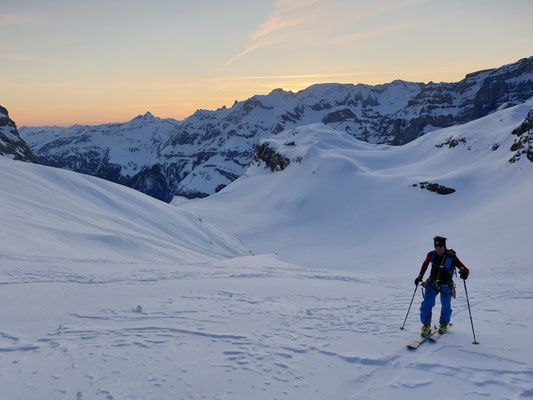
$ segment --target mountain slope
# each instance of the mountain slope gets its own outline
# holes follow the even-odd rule
[[[431,238],[437,234],[449,237],[451,247],[458,246],[458,251],[468,259],[494,264],[506,257],[524,255],[523,243],[515,238],[532,236],[533,232],[529,222],[533,217],[530,204],[533,199],[533,165],[526,157],[515,163],[510,162],[514,155],[511,146],[516,137],[511,133],[524,119],[533,105],[532,99],[525,104],[503,110],[469,123],[432,132],[406,145],[399,147],[368,144],[322,124],[312,125],[286,131],[266,140],[270,148],[292,161],[284,170],[274,172],[261,160],[247,170],[246,174],[219,193],[205,199],[189,201],[178,198],[172,204],[196,213],[220,228],[240,238],[254,252],[276,252],[294,262],[331,268],[394,270],[393,259],[403,263],[408,259],[415,267],[431,245]],[[431,183],[456,190],[445,196],[423,189]],[[487,243],[498,244],[487,249]]]
[[[175,208],[131,189],[96,178],[58,169],[0,159],[0,201],[1,207],[0,256],[10,258],[46,257],[89,260],[100,259],[111,261],[150,261],[154,260],[178,262],[205,261],[246,254],[246,250],[241,244],[185,211],[176,212]]]
[[[50,128],[21,128],[21,133],[36,156],[39,163],[73,170],[100,177],[132,187],[165,201],[170,201],[173,196],[202,197],[215,193],[239,177],[246,169],[252,159],[256,143],[281,131],[309,124],[322,122],[353,137],[372,143],[405,144],[430,131],[474,120],[502,108],[522,103],[533,96],[533,56],[499,68],[468,74],[462,81],[454,83],[419,83],[396,81],[381,85],[324,84],[314,85],[295,94],[278,89],[267,95],[254,96],[246,101],[237,102],[230,108],[224,107],[215,111],[200,110],[182,122],[155,118],[150,114],[140,116],[125,124],[115,124],[92,127]]]

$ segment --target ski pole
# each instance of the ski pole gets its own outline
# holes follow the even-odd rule
[[[466,280],[463,280],[464,284],[465,291],[467,302],[469,312],[471,323],[473,334],[474,340],[473,344],[479,344],[476,339],[475,334],[473,322],[469,300],[466,284]]]
[[[408,316],[410,311],[410,309],[412,305],[416,292],[418,288],[418,283],[415,288],[415,290],[412,297],[404,322],[401,328],[399,329],[403,330]]]

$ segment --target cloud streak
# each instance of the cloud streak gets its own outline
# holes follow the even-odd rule
[[[245,48],[229,59],[218,69],[228,67],[240,59],[258,50],[279,45],[289,46],[301,48],[307,46],[321,47],[334,44],[343,44],[355,41],[372,39],[376,37],[411,28],[410,24],[385,25],[378,19],[381,15],[423,4],[429,0],[397,0],[393,2],[384,1],[375,3],[371,3],[361,0],[276,0],[269,18],[249,35]],[[358,27],[361,31],[353,32]],[[367,24],[373,21],[373,25]]]
[[[248,54],[259,49],[271,46],[279,43],[283,41],[281,37],[276,37],[276,34],[303,24],[310,19],[306,12],[310,5],[315,4],[317,0],[302,0],[298,1],[284,0],[276,0],[272,13],[267,21],[260,25],[256,31],[250,35],[246,48],[223,64],[222,67],[229,66],[239,59]]]
[[[415,25],[411,23],[404,23],[406,24],[401,24],[389,26],[385,26],[377,28],[359,32],[337,37],[323,43],[325,45],[340,44],[363,40],[371,39],[379,36],[412,28]]]

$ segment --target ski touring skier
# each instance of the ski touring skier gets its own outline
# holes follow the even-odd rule
[[[415,285],[419,285],[430,263],[431,267],[429,278],[422,285],[426,289],[423,301],[420,308],[420,319],[422,323],[421,335],[425,337],[431,334],[431,328],[432,310],[435,304],[436,296],[440,293],[441,309],[438,332],[442,334],[447,332],[452,313],[451,302],[452,297],[455,297],[455,286],[453,279],[457,267],[461,279],[466,280],[470,272],[468,268],[460,261],[455,252],[455,251],[446,247],[446,238],[441,236],[436,236],[433,238],[434,244],[434,250],[428,253],[423,263],[419,274],[415,280]]]

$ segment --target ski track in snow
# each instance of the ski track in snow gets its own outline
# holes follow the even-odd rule
[[[347,398],[351,399],[426,398],[429,390],[433,398],[525,398],[533,396],[533,363],[523,350],[532,322],[531,314],[524,314],[533,293],[527,285],[500,279],[472,285],[469,289],[480,346],[474,346],[466,304],[459,285],[454,307],[454,330],[436,343],[425,343],[416,351],[408,351],[404,345],[417,336],[420,295],[416,297],[405,332],[398,329],[404,317],[412,288],[373,276],[311,270],[289,266],[270,266],[264,260],[254,265],[240,265],[115,263],[90,260],[43,259],[3,256],[0,285],[3,308],[0,328],[0,386],[9,399],[55,398],[76,399],[170,398],[247,399],[301,399]]]

